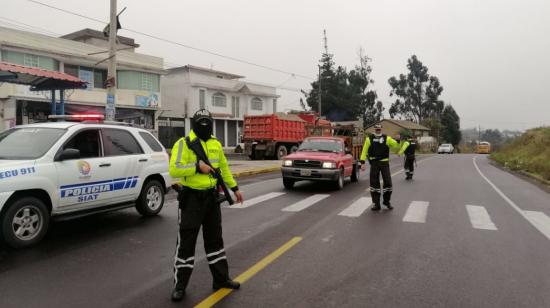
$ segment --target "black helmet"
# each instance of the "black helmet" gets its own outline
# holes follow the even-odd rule
[[[211,113],[208,110],[204,109],[199,109],[194,115],[192,119],[192,123],[193,127],[198,123],[202,121],[207,120],[211,122],[212,124],[213,120]]]

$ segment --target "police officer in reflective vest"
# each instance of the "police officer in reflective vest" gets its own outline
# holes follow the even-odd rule
[[[211,175],[214,171],[213,167],[220,170],[223,180],[234,193],[238,202],[243,202],[243,197],[231,173],[220,142],[212,135],[213,127],[213,120],[210,113],[205,110],[199,110],[192,119],[192,130],[189,135],[189,142],[199,138],[202,146],[212,167],[201,160],[197,159],[197,155],[188,146],[185,137],[178,140],[172,149],[169,172],[171,176],[179,179],[180,188],[178,196],[179,206],[178,214],[179,228],[174,264],[174,289],[172,295],[172,301],[180,301],[183,297],[193,269],[196,242],[199,231],[202,225],[202,230],[206,255],[213,278],[213,289],[225,288],[238,289],[241,285],[229,277],[228,264],[223,244],[220,205],[218,200],[219,194],[216,188],[217,180]]]
[[[375,133],[370,135],[365,141],[360,159],[362,166],[362,170],[366,169],[365,161],[368,159],[370,166],[370,188],[373,206],[370,210],[377,211],[381,210],[380,201],[380,195],[383,195],[383,203],[389,210],[393,209],[390,200],[392,192],[392,183],[389,165],[389,159],[390,149],[395,152],[399,151],[398,155],[401,155],[406,147],[407,143],[400,145],[400,143],[389,136],[382,134],[382,126],[378,124],[374,126],[375,130]],[[383,189],[380,188],[380,173],[382,174],[383,182]]]
[[[414,165],[416,160],[415,156],[416,146],[416,140],[413,138],[409,138],[409,144],[406,148],[404,152],[405,156],[405,159],[404,168],[406,172],[406,180],[412,180],[414,172]]]

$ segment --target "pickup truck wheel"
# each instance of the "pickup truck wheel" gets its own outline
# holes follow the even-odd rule
[[[339,190],[343,189],[344,185],[344,169],[342,168],[340,168],[340,172],[339,173],[338,178],[334,184],[336,189]]]
[[[353,169],[351,177],[351,182],[357,182],[359,181],[360,173],[360,167],[356,164],[354,164],[353,167]]]
[[[283,184],[286,189],[292,189],[294,187],[295,181],[292,179],[287,178],[283,178]]]
[[[139,197],[136,201],[136,209],[141,215],[146,216],[154,216],[158,214],[161,210],[164,204],[164,190],[160,182],[156,180],[151,180],[146,182],[143,187]]]
[[[31,246],[39,242],[44,237],[47,232],[49,224],[49,212],[43,201],[35,197],[23,197],[16,200],[9,205],[1,220],[2,233],[5,241],[8,245],[14,248],[21,248]]]
[[[298,148],[298,147],[297,145],[293,145],[290,149],[290,153],[294,153],[297,152]]]
[[[276,157],[279,161],[280,160],[287,155],[288,155],[288,151],[285,145],[279,145],[278,149],[277,147],[277,152]]]

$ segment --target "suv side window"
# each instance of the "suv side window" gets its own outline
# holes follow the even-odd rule
[[[155,152],[163,152],[163,148],[162,147],[156,139],[157,138],[153,137],[150,133],[143,132],[140,132],[139,134],[145,141],[151,149]]]
[[[123,130],[117,129],[103,128],[102,133],[104,146],[105,156],[119,156],[123,155],[144,154],[142,149],[134,137],[130,132]]]
[[[80,151],[80,158],[95,158],[101,156],[100,151],[101,149],[100,144],[99,131],[96,129],[91,129],[87,130],[81,131],[75,135],[64,145],[63,150],[69,148],[76,149]]]

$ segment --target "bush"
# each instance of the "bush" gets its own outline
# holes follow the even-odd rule
[[[519,170],[524,171],[538,175],[546,180],[550,180],[550,128],[544,127],[529,130],[519,137],[504,145],[499,149],[493,152],[490,157],[504,166],[513,170]]]

